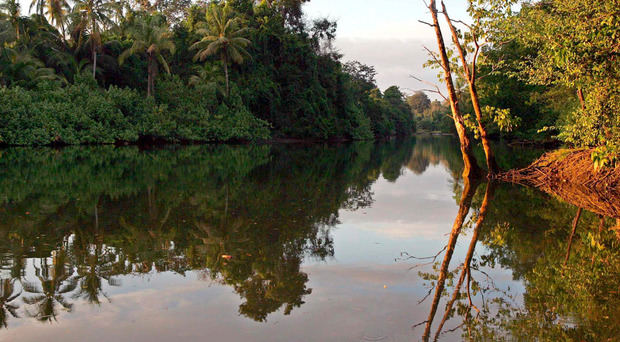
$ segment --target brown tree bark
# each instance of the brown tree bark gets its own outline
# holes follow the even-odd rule
[[[466,59],[464,50],[459,40],[457,32],[449,16],[443,1],[441,1],[442,11],[450,28],[453,42],[457,49],[464,71],[469,86],[469,90],[473,108],[475,113],[481,140],[485,154],[486,162],[489,174],[494,175],[499,172],[499,168],[496,162],[486,129],[482,121],[482,113],[476,86],[476,62],[479,51],[479,47],[477,42],[475,42],[476,50],[474,54],[474,58],[472,62],[471,69]]]
[[[428,318],[427,319],[425,329],[423,336],[423,341],[428,341],[430,334],[432,323],[434,319],[441,296],[444,289],[448,273],[448,269],[456,244],[458,237],[471,206],[472,199],[479,184],[477,179],[465,178],[464,181],[464,188],[459,205],[459,209],[451,231],[448,243],[441,266],[439,276],[435,288],[435,293]]]
[[[476,246],[480,229],[486,217],[489,205],[493,196],[495,184],[491,182],[488,182],[485,194],[475,226],[473,231],[471,240],[465,259],[461,273],[457,284],[454,290],[453,295],[447,305],[441,322],[435,333],[434,341],[438,340],[439,335],[443,327],[447,320],[451,310],[459,294],[466,275],[470,273],[470,266]]]
[[[430,11],[433,19],[433,25],[435,32],[438,45],[441,63],[445,76],[445,81],[448,92],[450,105],[455,126],[459,139],[464,165],[463,177],[466,178],[480,175],[480,169],[473,155],[471,143],[467,135],[463,117],[458,104],[458,99],[454,85],[449,60],[447,55],[444,41],[437,15],[436,0],[431,0],[429,6]]]
[[[226,92],[226,96],[230,96],[229,81],[228,62],[228,61],[225,55],[223,55],[222,59],[223,65],[224,63],[225,78]]]
[[[153,56],[149,53],[147,53],[148,66],[146,67],[148,68],[147,75],[148,73],[147,82],[147,97],[155,96],[154,95],[154,67]]]
[[[576,215],[573,222],[572,230],[568,243],[567,251],[564,262],[564,266],[566,266],[568,262],[570,255],[572,244],[573,239],[576,232],[577,226],[581,216],[582,212],[582,208],[578,208]]]
[[[577,91],[578,99],[579,97],[580,105],[582,110],[585,110],[585,100],[582,89],[580,87]]]

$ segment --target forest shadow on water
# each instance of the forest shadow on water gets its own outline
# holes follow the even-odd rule
[[[461,178],[463,164],[458,145],[452,137],[421,137],[377,143],[233,146],[221,145],[173,147],[142,151],[135,147],[11,148],[0,152],[0,341],[53,340],[57,341],[106,340],[161,341],[211,338],[229,341],[452,341],[465,340],[614,341],[620,334],[620,251],[614,218],[601,217],[527,187]],[[544,151],[496,146],[498,163],[505,169],[526,165]]]

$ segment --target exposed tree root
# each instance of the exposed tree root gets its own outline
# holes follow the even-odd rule
[[[567,202],[595,213],[615,218],[620,220],[620,165],[595,171],[591,159],[591,150],[582,149],[580,150],[560,150],[547,153],[529,166],[523,169],[513,170],[500,174],[497,178],[505,181],[534,187],[558,197]]]

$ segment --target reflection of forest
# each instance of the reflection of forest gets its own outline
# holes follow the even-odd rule
[[[60,310],[70,310],[77,300],[97,303],[108,300],[102,285],[121,286],[121,275],[169,271],[183,274],[193,269],[203,277],[232,287],[243,300],[239,313],[258,321],[265,321],[270,313],[282,309],[286,314],[303,304],[304,296],[309,295],[308,276],[300,268],[305,257],[324,259],[334,254],[331,230],[338,221],[339,209],[355,210],[373,204],[371,185],[381,176],[395,182],[406,168],[420,175],[431,165],[442,165],[453,178],[455,198],[469,195],[460,176],[462,160],[451,138],[425,138],[372,144],[289,146],[196,146],[146,151],[130,148],[9,149],[0,152],[0,324],[5,327],[12,317],[32,317],[42,321],[53,321]],[[495,264],[512,270],[515,278],[525,280],[526,290],[524,307],[510,308],[500,324],[480,316],[466,320],[470,331],[507,331],[521,337],[529,326],[561,323],[564,331],[570,322],[588,332],[617,316],[618,298],[609,289],[618,289],[618,244],[607,231],[609,220],[598,231],[599,219],[588,213],[583,214],[575,235],[569,264],[562,266],[575,209],[533,190],[498,184],[477,240],[486,247],[486,254],[471,259],[472,279],[462,282],[472,290],[472,297],[485,289],[476,272]],[[480,212],[486,186],[475,184],[469,198],[474,217]],[[456,313],[468,318],[466,297],[457,292]],[[445,269],[446,279],[459,270]],[[455,288],[452,281],[446,281],[445,289]],[[471,229],[464,215],[464,231]],[[598,329],[607,334],[615,331]],[[500,162],[513,162],[507,157]],[[484,305],[476,306],[484,313]]]
[[[395,181],[410,156],[414,141],[381,144],[361,143],[344,146],[239,146],[210,146],[175,148],[142,152],[134,148],[69,148],[58,151],[49,149],[11,149],[3,152],[0,185],[4,196],[0,210],[0,259],[3,275],[1,322],[5,325],[9,316],[20,317],[20,312],[43,321],[54,320],[60,309],[72,310],[71,301],[80,298],[96,304],[106,298],[102,284],[120,285],[119,275],[169,271],[181,273],[196,269],[204,277],[231,286],[244,300],[239,310],[243,314],[258,321],[264,321],[270,313],[282,308],[286,314],[303,303],[303,297],[312,291],[306,287],[308,276],[299,270],[304,257],[323,259],[333,255],[333,242],[329,231],[338,221],[338,211],[342,208],[354,210],[372,204],[371,185],[381,174]],[[36,274],[27,274],[33,267]]]
[[[436,272],[420,272],[420,276],[428,282],[432,294],[428,319],[418,324],[424,326],[423,341],[440,340],[443,333],[461,330],[465,340],[484,341],[611,341],[620,336],[620,328],[617,322],[620,312],[620,242],[614,232],[615,220],[584,212],[580,208],[552,199],[532,189],[492,183],[480,186],[479,181],[465,179],[459,202],[459,209],[445,249],[437,257],[443,260],[435,262]],[[490,268],[501,267],[511,270],[514,279],[522,281],[525,287],[523,297],[495,283]],[[469,244],[465,257],[457,267],[450,269],[455,244],[464,232],[468,232]],[[484,244],[484,249],[476,253],[477,244]]]

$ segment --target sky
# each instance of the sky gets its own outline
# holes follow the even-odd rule
[[[411,93],[429,86],[409,77],[412,75],[437,84],[437,71],[425,69],[423,65],[429,58],[423,46],[436,50],[433,28],[418,22],[418,20],[431,21],[430,14],[422,0],[311,0],[303,9],[308,20],[325,17],[338,22],[337,38],[334,45],[344,56],[342,61],[356,60],[375,67],[378,73],[377,78],[378,87],[383,90],[392,85],[398,85],[403,92]],[[445,0],[446,5],[452,17],[456,19],[466,19],[466,0]]]

